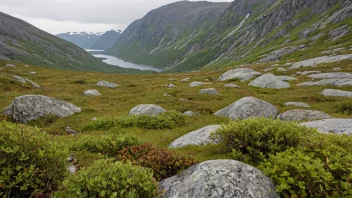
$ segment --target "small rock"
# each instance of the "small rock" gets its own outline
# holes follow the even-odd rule
[[[352,98],[352,92],[348,91],[337,90],[333,89],[326,89],[322,92],[321,93],[322,95],[327,96],[345,97]]]
[[[210,138],[211,133],[216,131],[219,127],[220,129],[220,125],[209,125],[211,126],[204,127],[195,131],[189,133],[177,139],[171,143],[168,147],[169,148],[179,148],[192,145],[204,145],[212,143],[212,141]]]
[[[176,79],[172,78],[167,79],[170,81],[176,81]]]
[[[344,135],[352,135],[352,119],[339,119],[335,118],[337,119],[328,119],[316,121],[301,123],[301,125],[312,128],[316,128],[319,132],[324,133],[332,133],[340,135],[346,134]]]
[[[266,69],[262,70],[265,72],[267,72],[272,71],[274,68],[268,68]]]
[[[191,111],[187,111],[183,113],[183,115],[191,117],[199,116],[200,114],[196,112]]]
[[[14,78],[19,82],[23,83],[27,84],[25,83],[30,83],[33,87],[38,88],[40,88],[40,86],[32,81],[26,78],[25,78],[18,76],[14,75],[13,78]]]
[[[114,88],[118,87],[118,85],[107,81],[100,81],[95,85],[103,87]]]
[[[190,81],[191,78],[186,78],[184,79],[183,79],[179,82],[186,82]]]
[[[83,92],[83,95],[88,95],[97,96],[101,96],[101,94],[96,90],[85,90],[87,91]]]
[[[30,72],[30,74],[37,74],[37,72]]]
[[[289,88],[290,86],[290,84],[282,80],[281,79],[274,75],[269,73],[261,76],[257,78],[251,82],[250,81],[249,86],[264,88],[269,88],[278,89]]]
[[[185,102],[185,101],[189,101],[189,99],[185,98],[181,98],[178,100]]]
[[[299,79],[289,76],[277,76],[278,78],[284,81],[290,81],[297,80]]]
[[[342,70],[340,67],[337,67],[332,69],[334,71],[338,71]]]
[[[290,110],[277,116],[278,119],[288,121],[311,121],[315,120],[328,119],[333,118],[333,117],[325,113],[320,111],[310,110],[302,110],[296,109],[298,110]]]
[[[152,104],[142,104],[135,107],[130,110],[129,115],[142,115],[140,114],[148,115],[152,115],[152,116],[160,114],[165,112],[167,111],[163,108],[159,106]]]
[[[218,91],[214,88],[206,88],[208,89],[204,89],[200,90],[200,93],[198,94],[202,94],[215,95],[219,95]]]
[[[165,97],[174,97],[172,95],[168,94],[164,94]]]
[[[196,82],[198,81],[190,83],[189,87],[195,87],[208,84],[213,84],[211,83],[210,83]]]
[[[249,80],[254,77],[262,74],[259,72],[254,71],[253,69],[245,68],[239,68],[237,69],[231,70],[226,72],[219,77],[218,81],[225,81],[229,80],[236,79],[240,80],[241,82]]]
[[[15,65],[11,64],[7,64],[4,66],[9,67],[17,67]]]
[[[170,88],[174,88],[177,87],[173,84],[168,84],[167,87]]]
[[[95,117],[94,117],[90,120],[95,121],[98,119]]]
[[[310,108],[310,105],[307,104],[302,102],[287,102],[286,101],[285,106],[292,106],[303,107]]]
[[[235,84],[225,84],[224,87],[229,88],[238,88],[241,87]]]
[[[286,72],[287,70],[286,69],[281,67],[282,68],[278,68],[277,71],[282,72]]]

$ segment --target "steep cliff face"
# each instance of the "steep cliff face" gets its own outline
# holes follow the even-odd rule
[[[168,5],[153,11],[143,18],[132,23],[123,34],[119,41],[108,52],[128,60],[170,69],[172,71],[183,71],[197,69],[204,67],[216,67],[221,65],[273,61],[284,59],[302,59],[317,56],[323,51],[332,46],[341,44],[348,49],[352,43],[350,31],[352,10],[352,0],[236,0],[224,8],[225,4],[219,4],[220,8],[209,7],[202,17],[195,20],[187,13],[192,11],[183,8],[181,12],[181,6],[184,2]],[[170,13],[182,13],[182,17],[176,20],[167,16]],[[186,2],[190,5],[196,4],[193,2]],[[216,13],[209,18],[209,13]]]

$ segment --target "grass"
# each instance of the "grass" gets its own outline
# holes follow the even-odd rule
[[[81,132],[83,136],[88,135],[99,136],[113,134],[122,134],[133,135],[142,143],[150,143],[160,148],[165,148],[173,141],[179,137],[199,128],[213,124],[227,124],[229,119],[211,114],[243,97],[253,96],[271,103],[278,107],[281,113],[298,107],[287,107],[282,104],[290,101],[305,102],[312,106],[311,109],[323,111],[335,117],[342,118],[349,118],[352,99],[341,97],[325,97],[319,94],[322,90],[335,87],[330,86],[306,87],[297,87],[296,84],[311,80],[306,76],[297,76],[298,81],[291,82],[292,88],[280,90],[263,89],[248,87],[248,82],[236,82],[241,88],[231,89],[223,87],[228,82],[221,82],[215,81],[221,74],[235,66],[213,70],[205,70],[185,73],[159,74],[109,74],[94,72],[85,72],[51,69],[33,66],[26,67],[21,63],[15,62],[16,68],[2,67],[8,62],[0,60],[0,88],[1,92],[0,103],[1,110],[10,105],[14,97],[29,94],[45,95],[72,103],[82,108],[82,112],[69,117],[57,119],[52,117],[44,118],[36,123],[31,122],[51,134],[54,141],[62,141],[68,144],[74,144],[76,139],[65,132],[65,127],[69,126],[73,129]],[[137,127],[128,128],[114,127],[104,130],[82,130],[92,122],[92,118],[105,119],[120,119],[127,116],[131,108],[140,104],[156,104],[166,109],[181,112],[190,111],[199,112],[203,115],[197,117],[187,118],[187,125],[176,125],[170,129],[148,129]],[[190,155],[200,161],[212,159],[228,158],[228,156],[214,153],[212,146],[204,147],[188,147],[174,150],[179,154]],[[336,67],[340,67],[343,71],[352,72],[352,61],[344,61],[342,62],[322,65],[317,68],[310,68],[290,70],[284,75],[291,75],[304,70],[317,70],[329,72]],[[101,160],[102,156],[87,152],[75,153],[83,165],[88,166],[97,159]],[[11,78],[12,75],[19,75],[27,78],[39,84],[41,88],[37,89],[14,82]],[[221,96],[206,96],[197,94],[201,88],[216,88]],[[112,89],[95,86],[97,82],[103,80],[109,81],[120,85],[117,89]],[[81,94],[87,89],[96,89],[103,95],[98,97],[88,97]],[[213,84],[191,88],[187,86],[193,81],[211,82]],[[261,71],[274,63],[269,63],[249,66],[257,71]],[[176,84],[176,88],[168,89],[163,85],[169,83]],[[187,77],[191,78],[191,82],[183,83],[178,81]],[[350,87],[342,87],[337,89],[349,91]],[[164,97],[165,92],[175,97]],[[189,101],[180,101],[179,98],[187,98]],[[169,82],[168,78],[174,78],[178,80]],[[275,71],[273,73],[279,75],[283,74]],[[34,71],[38,74],[29,74]]]

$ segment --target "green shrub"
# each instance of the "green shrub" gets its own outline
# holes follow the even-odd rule
[[[119,150],[123,149],[124,147],[136,145],[138,144],[138,140],[133,136],[125,135],[106,135],[100,136],[87,135],[83,136],[79,136],[78,140],[73,143],[71,147],[72,150],[79,151],[85,150],[94,153],[100,153],[111,156],[115,156]]]
[[[88,83],[86,79],[77,79],[79,80],[74,80],[73,83],[76,84],[87,84]]]
[[[295,123],[263,118],[253,118],[245,120],[239,120],[233,121],[228,124],[223,126],[215,132],[212,135],[213,140],[219,143],[219,148],[221,152],[232,152],[235,159],[251,164],[255,164],[269,156],[269,154],[273,154],[284,151],[289,148],[297,146],[300,141],[302,133],[303,134],[317,133],[315,130],[300,126]]]
[[[37,128],[14,124],[3,121],[0,124],[0,197],[19,197],[44,196],[48,194],[56,188],[57,182],[61,180],[66,175],[66,160],[68,152],[67,153],[63,146],[48,141],[49,135]]]
[[[90,124],[86,126],[84,130],[92,131],[93,130],[108,130],[115,127],[130,128],[134,127],[138,128],[151,129],[171,129],[180,126],[184,126],[186,123],[186,117],[180,113],[171,111],[170,112],[166,112],[156,116],[142,115],[135,115],[123,117],[116,119],[108,119],[95,121]]]
[[[51,114],[50,114],[43,116],[35,120],[29,122],[28,125],[32,126],[36,126],[42,128],[47,127],[51,125],[57,120],[60,118],[59,116]]]
[[[176,153],[163,149],[159,149],[154,147],[150,144],[139,145],[135,146],[127,147],[120,151],[118,155],[117,159],[123,162],[130,161],[135,165],[146,167],[152,169],[154,174],[153,174],[157,181],[173,176],[184,170],[197,163],[194,159],[175,154]]]
[[[334,105],[334,107],[337,113],[340,113],[348,115],[352,115],[352,102],[345,102],[343,103],[338,103]]]
[[[156,183],[152,176],[152,172],[142,167],[134,166],[130,163],[123,164],[122,162],[114,162],[111,160],[98,160],[90,167],[81,169],[76,175],[70,175],[63,183],[62,191],[56,193],[57,197],[69,198],[74,197],[78,198],[93,197],[110,198],[108,197],[127,198],[137,198],[141,197],[146,198],[153,198],[158,197],[158,193]]]

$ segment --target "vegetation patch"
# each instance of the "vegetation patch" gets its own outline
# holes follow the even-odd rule
[[[352,102],[344,102],[342,103],[338,103],[334,105],[334,107],[337,113],[340,113],[348,115],[352,115]]]
[[[50,126],[57,120],[60,118],[59,116],[51,114],[50,114],[40,117],[39,118],[28,123],[28,125],[32,126],[36,126],[42,128]]]

